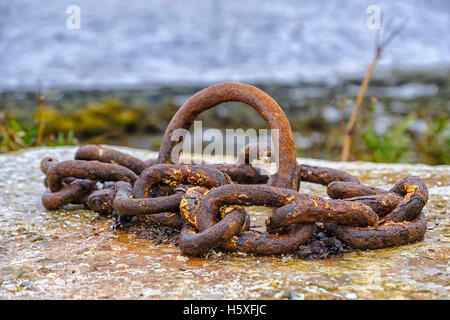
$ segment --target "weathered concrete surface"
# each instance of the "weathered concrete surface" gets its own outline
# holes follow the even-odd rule
[[[44,189],[39,164],[41,158],[50,155],[62,160],[73,158],[76,147],[32,149],[17,153],[0,156],[0,299],[74,298],[79,299],[102,298],[110,299],[123,298],[142,299],[161,298],[165,299],[204,298],[232,299],[236,298],[347,299],[359,298],[426,299],[449,299],[449,234],[450,227],[448,209],[450,193],[450,166],[394,165],[363,163],[341,163],[302,159],[303,163],[327,166],[345,170],[360,178],[362,182],[380,187],[388,187],[405,175],[420,175],[429,186],[431,195],[426,210],[428,229],[423,242],[396,248],[348,253],[340,258],[317,260],[303,260],[290,257],[259,257],[240,255],[213,254],[207,259],[192,258],[181,255],[179,249],[172,244],[157,244],[153,241],[135,238],[135,234],[112,230],[112,220],[101,218],[94,212],[79,209],[50,212],[42,207],[40,199]],[[302,191],[325,196],[325,187],[302,183]],[[154,157],[156,153],[120,148],[144,159]],[[264,217],[266,213],[253,210],[252,214],[256,219]]]

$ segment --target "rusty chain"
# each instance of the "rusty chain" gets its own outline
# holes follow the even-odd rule
[[[132,216],[146,215],[153,224],[179,230],[178,245],[183,253],[190,255],[202,255],[215,248],[267,255],[292,252],[312,237],[317,230],[326,229],[353,248],[374,249],[402,245],[422,240],[426,230],[426,221],[423,209],[428,199],[428,188],[420,178],[412,176],[406,177],[387,190],[361,184],[357,178],[343,171],[297,163],[295,143],[289,122],[279,105],[267,94],[256,87],[234,83],[223,83],[202,90],[191,97],[177,112],[167,127],[157,159],[144,161],[115,150],[95,145],[84,145],[77,150],[75,159],[61,162],[49,157],[42,159],[41,169],[45,176],[46,190],[42,197],[43,206],[51,211],[69,204],[82,204],[103,215],[115,215],[117,220],[115,226],[120,227],[121,219]],[[172,141],[171,137],[174,131],[181,128],[188,129],[201,112],[227,101],[237,101],[245,103],[254,108],[268,124],[270,128],[280,130],[278,173],[269,177],[262,174],[251,165],[251,153],[258,158],[271,155],[271,147],[265,146],[263,153],[260,145],[248,144],[238,156],[243,161],[236,164],[174,164],[171,157],[173,149],[180,141]],[[265,206],[274,208],[273,214],[266,220],[266,233],[250,229],[250,218],[245,209],[246,206]],[[299,193],[300,180],[326,186],[330,199]]]

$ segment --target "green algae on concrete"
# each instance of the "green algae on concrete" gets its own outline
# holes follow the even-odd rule
[[[339,258],[316,260],[303,260],[292,256],[266,257],[238,254],[211,253],[206,259],[183,256],[176,245],[138,238],[136,234],[112,230],[113,220],[103,218],[94,212],[77,207],[47,212],[39,201],[44,190],[43,175],[39,169],[39,161],[45,156],[52,156],[61,160],[72,159],[77,148],[71,147],[37,148],[0,156],[0,299],[158,299],[399,299],[449,299],[449,270],[450,224],[448,210],[450,191],[450,166],[403,165],[399,164],[388,165],[358,162],[344,163],[307,159],[299,159],[302,163],[327,166],[348,171],[356,176],[364,183],[386,188],[408,174],[422,176],[430,190],[430,199],[425,209],[428,226],[424,241],[406,246],[378,250],[347,253]],[[326,196],[325,187],[302,182],[302,192]],[[144,159],[156,156],[154,152],[124,148],[118,148]],[[252,207],[251,214],[257,220],[266,214]]]

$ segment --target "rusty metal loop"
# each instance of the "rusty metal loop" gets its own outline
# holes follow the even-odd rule
[[[210,188],[214,188],[231,182],[231,179],[225,174],[216,169],[206,168],[196,165],[184,165],[162,164],[158,164],[147,168],[140,174],[133,187],[132,194],[134,198],[144,198],[149,196],[152,187],[160,183],[173,186],[181,184],[185,184],[205,186]]]
[[[189,189],[181,203],[181,215],[185,220],[185,224],[179,238],[179,245],[182,251],[188,254],[197,255],[203,254],[216,247],[220,246],[229,251],[239,251],[260,254],[278,254],[292,251],[311,237],[315,229],[314,224],[296,225],[290,226],[284,230],[284,234],[270,234],[247,230],[245,226],[245,210],[239,205],[268,205],[279,206],[297,199],[298,193],[292,190],[261,185],[225,185],[209,191],[205,189],[195,188]],[[217,221],[219,214],[223,219]]]
[[[335,199],[341,199],[352,198],[362,196],[367,196],[378,195],[388,192],[382,189],[362,184],[356,182],[334,181],[329,184],[327,188],[327,193],[330,198]]]
[[[422,240],[426,231],[426,225],[427,225],[424,213],[422,211],[414,220],[399,222],[389,221],[376,227],[366,227],[364,228],[333,224],[325,224],[326,228],[335,234],[340,239],[354,248],[365,249],[376,249],[403,245]]]
[[[85,204],[87,201],[87,197],[92,191],[96,189],[96,185],[95,181],[87,180],[83,180],[77,179],[66,185],[66,183],[59,191],[53,192],[48,188],[44,193],[42,197],[42,203],[45,208],[49,210],[53,210],[64,206],[68,204]]]
[[[188,189],[185,194],[180,204],[180,213],[183,218],[187,223],[196,228],[197,226],[197,212],[198,206],[206,193],[210,191],[206,187],[196,186]],[[250,227],[250,219],[248,215],[245,215],[245,221],[243,226],[243,230],[248,230]],[[225,212],[229,212],[225,210],[221,212],[222,219],[225,215]],[[240,208],[240,206],[235,206],[235,210],[236,209]]]
[[[302,181],[308,182],[315,183],[327,186],[331,183],[337,181],[359,183],[359,180],[350,174],[343,171],[325,167],[313,166],[303,164],[299,164],[299,171]]]
[[[123,182],[117,182],[115,190],[116,191],[112,206],[117,213],[123,216],[132,215],[143,215],[166,212],[177,212],[178,210],[185,191],[181,189],[176,190],[174,194],[171,195],[153,198],[134,198],[132,194],[132,187],[129,183]]]
[[[58,160],[52,157],[46,157],[41,160],[40,165],[41,170],[46,176],[48,173],[48,172],[50,169],[58,164]]]
[[[398,194],[404,197],[404,200],[390,213],[386,217],[387,220],[391,220],[395,222],[399,222],[405,220],[409,221],[415,219],[421,212],[428,200],[429,195],[427,187],[420,177],[410,176],[404,178],[392,187],[390,191]]]
[[[111,215],[113,212],[113,203],[116,193],[115,188],[104,188],[102,189],[93,191],[87,198],[87,202],[86,203],[89,208],[90,209],[103,215]]]
[[[264,205],[278,207],[297,201],[301,196],[298,192],[284,188],[280,188],[263,185],[226,185],[212,190],[207,193],[198,206],[196,226],[200,232],[207,230],[217,223],[218,213],[222,210],[227,210],[229,205]],[[250,230],[242,232],[229,240],[223,242],[223,248],[233,251],[239,251],[260,254],[276,254],[290,252],[296,249],[300,245],[310,238],[315,230],[315,224],[297,224],[281,230],[279,230],[279,234],[269,234]]]
[[[50,167],[47,173],[47,183],[51,191],[54,192],[59,191],[63,186],[63,178],[70,177],[81,179],[88,179],[98,181],[124,181],[134,183],[137,177],[135,173],[129,169],[119,165],[95,161],[75,160],[67,160]]]
[[[197,228],[197,212],[198,206],[206,193],[208,192],[208,188],[200,186],[196,186],[187,190],[180,203],[180,213],[185,222],[196,228]]]
[[[360,226],[371,226],[378,225],[378,215],[367,205],[360,202],[351,202],[340,200],[327,200],[316,196],[302,195],[298,202],[284,206],[274,211],[273,215],[268,219],[267,226],[270,229],[277,229],[295,223],[308,223],[321,222],[338,223],[343,225]]]
[[[208,229],[217,222],[218,214],[222,206],[236,205],[247,206],[253,206],[257,205],[264,206],[278,207],[298,201],[302,196],[296,191],[284,188],[273,187],[265,185],[240,185],[233,184],[226,185],[213,189],[207,193],[200,203],[198,208],[197,217],[197,223],[196,227],[201,231]]]
[[[142,160],[116,150],[96,145],[85,145],[80,147],[77,151],[75,155],[75,160],[91,160],[108,163],[117,164],[125,167],[133,171],[138,175],[145,169],[146,165]]]
[[[327,192],[330,197],[336,199],[344,199],[348,201],[367,201],[376,202],[385,204],[385,215],[388,208],[394,207],[386,217],[386,220],[391,220],[397,222],[408,220],[412,220],[419,215],[422,209],[428,201],[428,188],[420,177],[410,176],[404,178],[394,185],[389,191],[382,189],[352,182],[333,182],[328,185]],[[395,194],[405,198],[400,201],[399,196],[395,197]],[[359,198],[369,196],[373,197],[372,199],[368,198]]]
[[[151,223],[155,225],[169,228],[177,230],[181,230],[184,222],[182,218],[178,212],[160,212],[162,213],[151,214],[146,216],[146,219]]]
[[[210,250],[219,246],[224,242],[229,240],[243,230],[246,218],[245,210],[241,207],[237,206],[230,206],[230,212],[220,221],[210,228],[201,232],[197,232],[194,227],[185,222],[178,239],[178,245],[183,253],[191,255],[200,255],[206,253]]]
[[[200,185],[212,188],[232,182],[226,174],[211,168],[205,168],[194,165],[183,165],[157,164],[143,170],[136,181],[133,187],[128,183],[124,182],[117,182],[115,186],[115,195],[112,206],[116,213],[121,216],[149,215],[153,215],[149,220],[161,225],[167,226],[172,225],[180,226],[180,219],[167,212],[177,213],[179,209],[182,198],[187,188],[181,184]],[[168,195],[153,197],[151,190],[160,184],[164,184],[170,187],[175,193]]]
[[[208,189],[201,187],[193,187],[186,192],[180,205],[180,212],[185,222],[178,239],[178,245],[183,253],[191,255],[201,255],[229,240],[240,232],[245,230],[246,220],[247,216],[244,209],[239,206],[231,206],[222,212],[223,217],[220,221],[204,231],[198,232],[196,228],[197,220],[197,212],[198,206]]]
[[[237,101],[242,102],[254,108],[268,124],[270,129],[274,129],[279,130],[280,142],[274,141],[275,147],[278,147],[279,153],[279,165],[277,174],[271,177],[268,182],[269,185],[274,186],[284,187],[297,190],[300,182],[294,174],[296,167],[296,151],[294,139],[289,122],[279,105],[267,94],[256,87],[244,84],[234,83],[223,83],[209,87],[198,92],[185,102],[176,113],[169,124],[165,132],[159,153],[158,162],[163,163],[172,163],[171,154],[174,146],[181,141],[172,141],[172,135],[176,129],[189,129],[196,117],[202,112],[224,102]]]
[[[383,217],[389,213],[397,207],[403,199],[403,198],[392,192],[387,192],[385,193],[376,195],[362,196],[351,198],[346,198],[345,201],[350,202],[357,202],[362,203],[371,207],[374,212],[376,212],[379,217]]]
[[[351,183],[338,183],[330,184],[328,194],[345,198],[350,195],[359,195],[359,197],[345,199],[345,201],[350,201],[371,202],[371,207],[376,206],[381,213],[385,215],[379,226],[360,228],[334,224],[326,224],[326,228],[333,232],[339,239],[347,243],[354,248],[369,249],[381,248],[406,244],[422,240],[426,230],[426,221],[425,216],[422,210],[428,199],[428,189],[421,179],[417,177],[411,176],[404,178],[397,183],[388,191],[363,185],[356,186]],[[393,208],[388,214],[387,207]],[[372,194],[368,196],[362,196],[362,194]],[[347,191],[344,187],[348,187]]]
[[[263,233],[251,230],[240,233],[237,237],[223,243],[222,247],[230,251],[237,251],[256,254],[267,255],[275,255],[292,252],[298,249],[298,247],[307,241],[314,233],[316,229],[316,224],[292,224],[281,234],[273,234]]]
[[[86,204],[88,194],[96,189],[96,183],[91,180],[76,179],[72,177],[67,177],[61,180],[62,188],[54,193],[48,187],[47,176],[43,183],[47,187],[42,197],[42,203],[45,208],[49,210],[53,210],[68,204]],[[51,157],[45,157],[40,164],[41,170],[45,175],[58,164],[58,160]]]

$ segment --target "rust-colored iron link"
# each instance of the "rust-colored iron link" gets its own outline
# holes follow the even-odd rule
[[[275,146],[279,151],[278,173],[269,179],[268,184],[272,186],[277,186],[297,190],[299,187],[300,182],[295,174],[296,166],[296,151],[294,139],[289,122],[280,106],[265,92],[253,86],[236,83],[222,83],[202,90],[195,94],[183,104],[173,117],[165,132],[159,153],[158,160],[161,163],[172,163],[172,152],[175,145],[182,141],[172,141],[172,136],[175,130],[180,129],[189,129],[197,116],[204,111],[224,102],[236,101],[244,103],[255,109],[268,124],[270,129],[279,131],[279,146],[277,141],[274,141]]]
[[[382,189],[370,186],[365,185],[358,182],[332,181],[327,188],[327,193],[330,198],[337,199],[344,199],[362,196],[366,196],[377,195],[385,193],[386,191]]]
[[[42,203],[46,209],[53,210],[68,204],[86,204],[89,193],[96,189],[96,185],[95,181],[89,180],[74,179],[73,176],[62,180],[60,189],[54,192],[52,192],[48,186],[47,177],[44,182],[44,183],[47,188],[42,197]],[[41,162],[41,170],[46,176],[51,169],[58,165],[58,161],[54,158],[50,157],[46,157]]]
[[[353,176],[343,171],[324,167],[313,166],[302,164],[300,164],[298,168],[300,176],[302,181],[320,184],[326,186],[333,182],[339,181],[346,182],[359,183],[359,180]]]
[[[341,240],[347,243],[353,248],[368,249],[376,249],[403,245],[416,242],[423,239],[426,229],[426,221],[424,213],[422,211],[414,220],[399,222],[387,221],[377,227],[352,227],[334,224],[327,224],[326,228],[334,233]]]
[[[146,165],[143,161],[127,154],[108,148],[100,146],[94,145],[85,145],[80,147],[77,151],[75,155],[75,160],[95,160],[108,163],[117,164],[125,167],[133,171],[138,175],[145,169]]]
[[[132,187],[129,183],[123,182],[118,182],[116,185],[116,192],[112,206],[117,213],[124,216],[131,215],[142,215],[165,212],[178,212],[181,200],[185,191],[181,188],[177,189],[174,194],[166,196],[151,198],[135,198],[132,194]]]
[[[313,235],[316,225],[310,224],[291,226],[286,230],[281,230],[280,234],[270,234],[249,230],[249,220],[246,216],[244,208],[240,205],[264,205],[277,206],[297,200],[298,193],[289,189],[257,185],[225,185],[209,191],[197,188],[189,189],[180,206],[185,223],[179,238],[179,246],[184,253],[192,255],[201,255],[216,247],[220,246],[229,251],[237,251],[261,254],[279,254],[293,251]],[[216,222],[220,216],[221,220]]]
[[[344,225],[359,226],[374,226],[378,225],[378,215],[367,205],[360,202],[350,202],[342,200],[328,200],[315,196],[305,195],[301,195],[296,203],[284,206],[274,211],[273,215],[268,219],[267,227],[271,229],[275,229],[295,223],[306,223],[323,222],[336,223]]]
[[[160,183],[173,186],[181,184],[188,184],[192,185],[205,186],[209,188],[214,188],[224,184],[230,183],[231,179],[225,174],[218,170],[211,168],[206,168],[196,165],[184,165],[162,164],[158,164],[147,168],[140,174],[134,186],[132,194],[136,198],[143,198],[149,196],[151,188]]]
[[[183,222],[177,210],[179,209],[180,202],[185,191],[182,187],[178,188],[173,195],[154,198],[147,198],[135,199],[132,195],[132,188],[130,184],[125,182],[118,182],[116,185],[116,195],[113,201],[113,207],[119,215],[126,216],[140,215],[147,214],[150,221],[157,225],[163,226],[179,230],[181,229]]]
[[[172,227],[176,225],[176,229],[181,228],[182,224],[181,218],[178,213],[182,197],[187,189],[184,185],[190,185],[205,186],[209,188],[214,188],[224,184],[230,183],[231,179],[225,174],[215,169],[192,165],[155,164],[142,171],[132,188],[130,184],[123,182],[116,183],[116,193],[113,201],[112,206],[116,213],[121,216],[151,215],[148,219],[156,224],[168,227]],[[173,194],[163,196],[153,197],[152,189],[159,188],[161,184],[174,188]]]
[[[346,198],[345,201],[348,202],[355,202],[362,203],[372,208],[373,211],[376,212],[379,217],[383,217],[389,213],[397,207],[403,199],[403,198],[392,192],[388,192],[382,194],[376,195],[362,196],[351,198]]]
[[[180,207],[181,215],[185,221],[178,240],[178,245],[184,254],[197,255],[203,254],[212,249],[217,247],[225,241],[229,240],[240,232],[246,229],[246,220],[248,229],[249,221],[243,208],[239,206],[229,206],[222,213],[222,219],[204,231],[197,232],[197,210],[200,203],[208,189],[201,187],[193,187],[187,191],[181,202]]]
[[[138,178],[135,173],[129,169],[119,165],[95,161],[75,160],[69,160],[58,163],[47,170],[47,184],[50,190],[53,192],[59,191],[63,186],[63,179],[70,177],[81,179],[88,179],[98,181],[124,181],[132,183]]]
[[[296,163],[296,150],[289,122],[278,104],[264,92],[249,85],[233,83],[224,83],[207,88],[192,96],[176,113],[166,130],[158,158],[144,161],[112,149],[95,145],[86,145],[79,148],[73,160],[59,162],[50,156],[41,161],[41,170],[46,176],[44,181],[46,188],[41,200],[45,208],[52,210],[71,204],[81,204],[103,215],[116,215],[115,226],[119,226],[121,219],[145,215],[148,222],[180,231],[178,245],[183,253],[190,255],[203,255],[214,249],[269,255],[293,252],[310,239],[319,227],[327,229],[339,239],[353,248],[374,249],[407,244],[423,239],[426,229],[426,221],[423,209],[428,199],[428,189],[422,180],[414,176],[403,178],[389,190],[367,186],[350,174],[336,169],[300,164]],[[214,164],[203,162],[199,164],[173,164],[172,152],[179,141],[171,141],[176,129],[188,129],[201,112],[227,101],[240,101],[254,108],[268,124],[270,128],[279,130],[279,145],[273,144],[278,152],[277,173],[269,177],[253,166],[253,160],[258,159],[266,163],[273,161],[271,145],[248,144],[238,155],[238,164]],[[250,229],[250,218],[246,211],[246,206],[265,206],[273,208],[273,212],[266,221],[266,232]],[[299,193],[300,180],[326,186],[330,199]]]
[[[48,188],[45,192],[42,197],[42,202],[45,208],[52,210],[59,208],[68,204],[86,204],[88,196],[92,191],[96,189],[95,182],[90,180],[80,180],[78,179],[64,185],[59,191],[53,192]]]
[[[424,182],[419,177],[411,176],[403,179],[393,186],[389,191],[396,193],[404,197],[404,200],[390,213],[386,216],[386,220],[390,220],[396,222],[400,222],[405,220],[410,221],[416,218],[421,212],[428,200],[428,189]]]
[[[315,224],[310,224],[294,225],[282,230],[277,230],[278,234],[263,233],[236,226],[236,221],[227,221],[227,229],[215,230],[218,217],[231,214],[242,219],[245,212],[242,208],[236,206],[262,205],[278,207],[298,200],[300,194],[290,189],[280,188],[262,185],[225,185],[208,191],[195,209],[195,206],[189,216],[190,216],[189,223],[202,234],[209,234],[220,231],[226,235],[226,239],[222,242],[222,247],[229,251],[237,251],[260,254],[277,254],[291,252],[311,237],[315,230]],[[192,254],[201,254],[213,247],[205,246],[201,247],[197,247],[195,252],[189,251]],[[224,217],[219,223],[225,220]],[[195,232],[190,228],[191,233]],[[243,231],[237,234],[237,231]],[[185,249],[184,245],[181,249]]]
[[[86,204],[90,209],[99,213],[102,215],[111,215],[113,212],[113,202],[116,195],[116,191],[114,186],[93,191],[87,198],[87,202]]]
[[[341,240],[347,243],[353,248],[370,249],[374,249],[402,245],[422,240],[426,230],[426,221],[425,216],[422,210],[428,199],[428,189],[424,183],[420,178],[413,176],[404,178],[393,186],[389,191],[360,184],[356,185],[352,183],[333,183],[328,186],[328,196],[344,198],[347,201],[365,203],[373,208],[379,215],[384,217],[378,226],[354,227],[336,224],[326,224],[326,228],[331,231]]]

